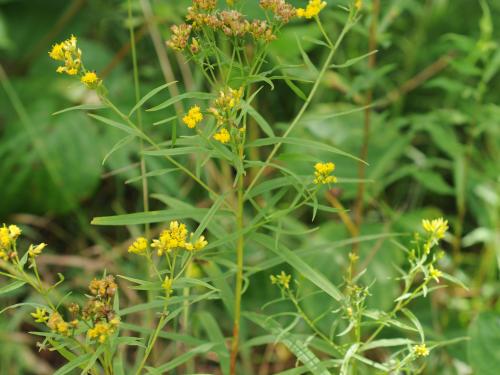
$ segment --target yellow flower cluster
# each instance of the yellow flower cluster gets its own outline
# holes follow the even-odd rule
[[[43,250],[47,245],[48,244],[43,243],[39,243],[41,244],[35,246],[31,245],[30,246],[28,252],[29,256],[33,258],[34,258],[41,254]]]
[[[197,124],[201,122],[203,119],[203,114],[202,114],[199,106],[195,105],[189,109],[188,113],[183,117],[182,121],[190,128],[195,128]]]
[[[147,239],[143,237],[139,237],[129,246],[128,251],[129,253],[133,253],[139,255],[144,255],[146,252],[148,245]]]
[[[56,69],[58,73],[65,73],[69,75],[77,75],[80,71],[82,63],[81,58],[82,54],[81,50],[77,46],[77,38],[72,34],[70,38],[60,43],[54,44],[48,55],[53,59],[57,61],[63,61],[65,66],[60,66]]]
[[[54,44],[49,52],[49,56],[54,60],[63,62],[63,65],[58,67],[56,71],[59,73],[65,73],[72,76],[81,74],[80,81],[88,87],[94,89],[98,87],[101,81],[95,72],[85,70],[82,61],[82,52],[77,45],[77,39],[73,34],[71,37],[63,42]]]
[[[100,81],[99,77],[97,75],[94,71],[87,71],[81,78],[81,82],[85,84],[88,87],[92,89],[96,88],[99,85]]]
[[[7,226],[4,223],[0,230],[0,258],[7,262],[10,258],[10,254],[14,251],[14,246],[18,237],[20,236],[22,232],[20,228],[15,225],[11,225]]]
[[[227,129],[223,128],[213,135],[213,137],[214,139],[224,144],[228,143],[230,140],[230,135]]]
[[[172,250],[179,249],[184,249],[188,251],[198,251],[203,249],[208,243],[202,235],[194,243],[192,240],[194,234],[192,232],[188,242],[188,231],[185,224],[180,223],[177,221],[172,221],[169,225],[169,229],[162,231],[158,239],[154,239],[151,247],[157,249],[158,256],[161,256],[166,253],[170,253]]]
[[[284,271],[281,271],[281,273],[277,275],[271,275],[270,279],[271,279],[272,284],[276,284],[283,287],[285,289],[289,289],[290,285],[289,286],[291,279],[291,275],[287,275]]]
[[[110,298],[114,297],[118,289],[118,285],[116,284],[115,279],[111,274],[101,279],[94,279],[90,282],[89,287],[90,292],[94,295],[100,298]]]
[[[219,96],[215,101],[215,106],[219,109],[224,111],[228,111],[239,105],[243,96],[243,86],[238,89],[233,89],[229,86],[228,89],[224,91],[220,91]]]
[[[169,296],[172,292],[173,278],[172,278],[167,275],[161,285],[163,289],[164,289],[167,296]]]
[[[218,98],[215,101],[213,106],[208,109],[208,112],[212,114],[215,118],[219,129],[213,136],[214,139],[224,144],[228,143],[231,139],[230,132],[227,130],[232,127],[234,115],[240,104],[244,93],[243,88],[235,89],[228,87],[227,89],[220,91]]]
[[[422,220],[422,226],[424,229],[428,234],[436,239],[440,239],[444,238],[445,234],[448,229],[448,221],[443,219],[444,218],[440,218],[432,220],[428,220],[426,219]]]
[[[413,350],[414,352],[417,357],[425,357],[429,355],[429,350],[423,342],[422,344],[413,346]]]
[[[66,335],[66,336],[70,334],[69,329],[70,331],[70,324],[65,321],[64,320],[58,312],[53,312],[49,317],[47,322],[47,326],[54,332],[58,333],[62,335]]]
[[[87,332],[87,337],[92,340],[98,339],[96,340],[102,344],[106,341],[108,337],[112,335],[116,330],[120,322],[120,318],[116,317],[105,323],[104,321],[96,323],[94,327],[89,329]]]
[[[442,275],[442,273],[439,269],[433,268],[435,267],[431,264],[429,268],[429,277],[433,279],[437,282],[439,283],[439,277],[443,276]]]
[[[31,315],[35,320],[35,322],[39,323],[43,323],[47,322],[49,318],[47,310],[42,308],[37,308],[35,312],[33,313],[31,313]]]
[[[316,163],[315,167],[315,171],[314,173],[315,177],[313,181],[314,183],[319,185],[322,184],[327,184],[334,183],[338,180],[337,179],[336,177],[331,175],[331,174],[335,169],[335,164],[331,162],[326,162],[328,163]]]
[[[324,1],[318,0],[310,0],[308,4],[305,9],[303,8],[297,8],[296,12],[297,16],[303,18],[310,19],[318,15],[324,7],[328,4]]]
[[[354,5],[357,10],[360,10],[362,8],[363,4],[362,0],[356,0]]]

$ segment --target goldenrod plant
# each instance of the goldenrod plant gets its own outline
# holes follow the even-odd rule
[[[306,139],[296,135],[331,69],[343,65],[336,60],[351,32],[365,33],[360,21],[365,8],[364,1],[310,1],[261,0],[257,3],[241,0],[193,0],[181,22],[172,26],[165,44],[181,63],[197,68],[198,89],[175,94],[160,102],[163,93],[179,84],[171,79],[142,96],[133,12],[142,2],[127,2],[135,102],[127,111],[114,102],[119,93],[107,86],[106,77],[87,64],[90,52],[81,47],[77,34],[53,45],[48,54],[58,65],[55,72],[70,76],[91,95],[93,102],[61,110],[56,115],[85,110],[94,121],[122,132],[122,138],[107,152],[104,162],[125,147],[132,149],[138,174],[126,182],[139,183],[141,211],[128,213],[111,205],[102,209],[110,215],[94,218],[93,225],[123,227],[131,233],[124,252],[109,248],[109,258],[126,257],[128,265],[116,273],[113,264],[88,281],[88,290],[67,290],[61,273],[58,279],[40,272],[38,261],[46,255],[46,243],[20,245],[22,230],[14,224],[0,227],[0,274],[11,282],[4,291],[11,292],[28,285],[35,293],[32,299],[3,309],[28,308],[39,349],[55,352],[65,361],[55,374],[216,374],[233,375],[256,374],[256,362],[272,361],[264,353],[262,361],[251,361],[259,345],[281,346],[287,367],[276,371],[260,366],[258,374],[416,374],[424,372],[428,361],[439,348],[463,341],[463,337],[443,339],[427,332],[411,307],[449,285],[465,291],[467,286],[444,269],[450,268],[441,244],[450,237],[448,221],[441,217],[423,218],[415,233],[381,233],[363,236],[336,195],[344,184],[369,182],[365,179],[346,178],[338,160],[352,169],[368,161],[319,140]],[[307,40],[325,53],[318,67],[311,61],[298,36],[296,45],[310,74],[306,76],[293,75],[295,67],[282,63],[270,51],[294,22],[314,29],[316,37]],[[347,255],[328,252],[334,240],[319,243],[313,233],[322,228],[299,224],[295,218],[314,223],[320,215],[337,215],[353,236],[346,244],[352,251]],[[259,110],[276,85],[282,85],[302,100],[289,123],[270,123]],[[363,241],[387,240],[405,261],[385,265],[389,273],[368,273],[374,255],[358,249]],[[175,198],[150,185],[157,176],[172,174],[185,181],[197,200],[195,204]],[[382,308],[373,308],[372,292],[381,285],[397,291],[397,296]],[[253,285],[255,275],[264,276],[267,286],[276,285],[277,299]],[[308,265],[311,255],[325,259],[335,276]],[[324,23],[323,13],[334,12],[341,26],[337,31]],[[268,300],[258,306],[246,302],[248,294],[261,294]],[[168,206],[162,210],[150,210],[152,198]],[[346,67],[376,52],[343,63]],[[289,145],[301,148],[298,155],[288,151]],[[145,114],[158,117],[156,122],[146,120]]]

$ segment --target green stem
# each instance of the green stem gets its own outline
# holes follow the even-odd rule
[[[241,310],[241,297],[243,281],[243,267],[244,249],[243,220],[244,198],[243,190],[244,188],[244,180],[243,175],[240,175],[238,179],[237,215],[237,229],[240,233],[237,244],[237,270],[236,277],[235,300],[233,335],[231,350],[230,369],[230,375],[236,375],[236,365],[239,347]],[[242,146],[239,153],[242,154]]]
[[[323,80],[323,78],[331,63],[334,56],[345,36],[353,25],[352,16],[351,14],[343,28],[337,40],[331,49],[307,98],[296,116],[288,128],[283,135],[282,138],[288,137],[302,118],[312,101],[319,87]],[[279,142],[274,147],[263,165],[259,170],[249,185],[245,193],[244,198],[246,198],[262,175],[266,167],[274,157],[284,142]]]

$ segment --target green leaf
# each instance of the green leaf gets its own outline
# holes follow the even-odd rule
[[[190,209],[183,209],[165,210],[144,212],[103,217],[97,217],[92,220],[91,224],[96,225],[107,225],[111,226],[126,225],[134,225],[152,223],[167,222],[173,220],[192,219],[201,221],[204,216],[206,215],[209,210],[204,208],[194,208]],[[228,211],[222,211],[217,214],[228,214]]]
[[[144,174],[144,177],[148,177],[146,178],[160,176],[166,174],[177,171],[180,169],[178,168],[164,168],[166,169],[161,169],[153,170]],[[140,175],[129,179],[125,181],[125,184],[129,184],[138,181],[142,180],[143,176]],[[151,195],[153,197],[154,195],[155,194]]]
[[[364,59],[378,52],[378,50],[374,50],[365,54],[364,55],[349,59],[345,63],[341,64],[334,64],[330,65],[330,68],[345,68],[351,66]]]
[[[213,151],[207,149],[200,146],[195,147],[182,147],[162,149],[161,150],[145,151],[143,153],[144,155],[153,156],[164,156],[185,155],[190,155],[205,152],[209,153],[213,153]]]
[[[220,208],[222,204],[225,200],[227,194],[221,194],[216,200],[211,207],[205,216],[200,222],[198,227],[195,232],[194,232],[192,241],[196,241],[207,227],[214,217]]]
[[[305,101],[307,101],[307,97],[300,88],[296,85],[289,79],[285,78],[284,80],[285,82],[294,93],[300,98]]]
[[[158,93],[171,85],[176,83],[178,81],[173,81],[160,86],[152,90],[142,97],[137,103],[131,110],[128,115],[128,117],[132,117],[130,116],[147,101],[151,98]]]
[[[429,190],[438,194],[449,195],[453,195],[454,191],[452,187],[447,183],[441,175],[435,172],[427,170],[419,170],[414,173],[414,177],[424,186]]]
[[[146,110],[149,111],[157,111],[168,107],[176,103],[185,99],[193,99],[206,100],[214,98],[215,96],[216,95],[204,92],[190,92],[182,94],[181,94],[162,103],[152,108]]]
[[[425,337],[423,328],[420,322],[416,316],[408,309],[404,308],[401,310],[406,317],[410,320],[418,331],[420,336],[420,341],[423,342],[425,341]]]
[[[360,349],[360,351],[366,351],[377,348],[381,348],[399,346],[404,346],[409,345],[413,343],[413,341],[408,339],[402,338],[395,338],[393,339],[383,339],[375,340],[367,344],[363,345]]]
[[[300,257],[290,250],[282,245],[275,246],[275,241],[268,236],[261,234],[256,234],[251,238],[257,242],[276,253],[278,255],[286,262],[296,269],[299,273],[337,301],[343,300],[343,296],[336,286],[335,286],[322,274],[303,261],[301,257]]]
[[[304,364],[313,375],[331,375],[324,364],[307,346],[302,340],[297,339],[297,337],[290,334],[280,326],[278,322],[265,316],[254,313],[245,313],[244,316],[272,333],[277,337],[277,341],[281,342],[288,347],[288,348],[297,358],[300,362]]]
[[[275,135],[271,127],[261,114],[250,105],[248,104],[247,112],[254,119],[265,134],[270,137],[275,137]]]
[[[350,347],[345,354],[343,358],[343,362],[340,371],[340,375],[348,375],[349,371],[349,363],[351,359],[356,353],[358,349],[359,345],[359,343],[355,343],[350,346]]]
[[[468,333],[471,339],[468,343],[468,360],[476,375],[497,375],[500,368],[500,314],[491,312],[486,312],[479,315],[469,328]]]
[[[19,288],[26,284],[24,281],[20,281],[18,280],[4,286],[0,288],[0,295],[6,294]]]
[[[225,375],[229,373],[229,352],[227,347],[225,338],[216,320],[213,315],[205,311],[196,314],[197,319],[199,319],[207,334],[211,342],[215,344],[214,351],[217,353],[221,371]]]
[[[135,139],[136,135],[130,135],[123,138],[117,142],[105,156],[103,159],[102,164],[104,165],[107,159],[115,152],[121,148],[125,146]]]
[[[90,361],[93,356],[93,353],[89,353],[82,355],[78,356],[67,363],[56,371],[53,375],[62,375],[70,373],[70,372],[79,367],[83,367],[88,361]]]
[[[94,110],[106,108],[107,107],[102,104],[81,104],[83,105],[79,105],[71,107],[55,112],[52,114],[53,116],[72,111],[79,110]]]
[[[214,345],[213,343],[206,343],[192,349],[187,352],[177,356],[172,360],[156,368],[147,367],[148,373],[152,375],[157,375],[164,374],[176,368],[189,360],[197,355],[206,353],[212,349]]]
[[[321,142],[309,140],[303,138],[283,137],[270,137],[268,138],[260,139],[249,143],[245,146],[249,148],[254,147],[260,147],[272,145],[279,143],[289,144],[299,146],[311,148],[318,150],[325,151],[345,156],[361,162],[368,165],[366,162],[353,155],[334,147]]]
[[[139,137],[143,137],[141,133],[136,129],[105,117],[93,114],[89,114],[87,115],[103,123],[108,125],[119,129],[129,134]]]

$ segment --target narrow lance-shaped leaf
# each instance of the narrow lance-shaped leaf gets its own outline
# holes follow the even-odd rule
[[[142,97],[137,103],[131,110],[128,115],[128,117],[129,117],[148,100],[158,93],[171,85],[176,83],[178,81],[173,81],[160,86],[152,90]]]

